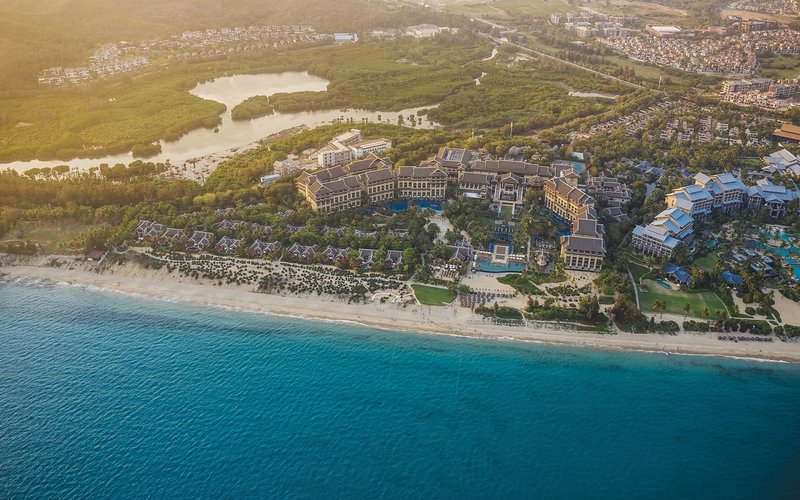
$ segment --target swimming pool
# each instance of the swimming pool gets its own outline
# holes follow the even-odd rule
[[[667,289],[671,289],[671,285],[661,280],[655,280],[655,282],[659,284],[663,287]]]
[[[487,260],[478,260],[477,268],[481,271],[493,273],[510,272],[523,272],[526,268],[526,264],[520,263],[509,263],[506,265],[502,265],[494,264]]]
[[[412,206],[416,206],[422,209],[430,209],[436,212],[441,212],[443,208],[443,202],[440,200],[407,200],[403,200],[395,201],[391,201],[387,203],[388,208],[394,212],[403,212],[407,210]]]

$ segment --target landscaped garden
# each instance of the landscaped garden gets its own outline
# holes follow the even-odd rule
[[[719,318],[720,310],[723,315],[727,314],[725,307],[717,295],[711,292],[691,292],[676,290],[672,288],[668,289],[659,283],[645,278],[642,283],[647,287],[647,291],[639,291],[640,309],[644,312],[660,313],[654,305],[659,301],[664,304],[664,312],[683,316],[685,315],[700,318],[704,317],[703,314],[707,307],[708,312],[707,317],[712,319]],[[691,305],[688,314],[685,308],[687,304]]]

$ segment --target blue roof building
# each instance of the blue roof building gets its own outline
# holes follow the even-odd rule
[[[673,263],[669,263],[665,266],[665,270],[669,278],[673,281],[680,284],[686,284],[690,282],[691,277],[690,273],[683,268]]]
[[[729,284],[737,286],[742,284],[743,280],[742,276],[733,273],[729,271],[725,271],[720,274],[720,278]]]

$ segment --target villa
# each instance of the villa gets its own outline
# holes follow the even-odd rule
[[[186,247],[189,252],[199,251],[203,250],[211,245],[214,236],[212,233],[203,231],[194,231],[192,235],[188,241]]]
[[[285,255],[286,258],[292,261],[299,262],[311,262],[316,256],[319,250],[318,245],[312,245],[308,246],[295,243],[287,251]]]
[[[322,251],[321,256],[321,262],[331,265],[340,263],[347,258],[350,251],[350,248],[339,248],[328,246]]]
[[[280,241],[266,242],[260,240],[256,240],[248,249],[248,253],[254,256],[261,257],[273,254],[279,250],[282,246]]]
[[[363,248],[359,250],[358,255],[356,259],[356,263],[357,267],[362,268],[366,268],[370,267],[375,264],[374,257],[377,250],[373,249],[367,249]]]
[[[245,240],[240,239],[236,239],[225,236],[217,242],[214,248],[217,252],[225,254],[231,254],[236,252],[241,247]]]
[[[800,199],[800,191],[789,190],[784,185],[774,185],[768,179],[763,179],[758,181],[755,185],[747,188],[748,209],[757,210],[766,209],[771,217],[776,219],[784,217],[786,214],[787,206],[791,201]]]
[[[390,269],[395,269],[402,264],[403,258],[403,252],[396,250],[388,250],[386,258],[384,260],[384,264],[385,268]]]
[[[774,174],[787,174],[800,177],[800,160],[794,155],[785,149],[780,150],[771,154],[764,158],[764,162],[766,165],[762,170],[766,175],[770,176]]]
[[[183,236],[182,230],[175,228],[167,228],[164,233],[160,236],[159,241],[160,245],[167,245],[174,242],[180,240]]]

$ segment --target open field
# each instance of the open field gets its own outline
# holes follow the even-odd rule
[[[23,242],[28,241],[41,247],[44,251],[51,252],[55,252],[63,249],[63,245],[70,243],[81,234],[92,226],[77,222],[61,221],[50,223],[38,223],[34,222],[22,223],[1,240],[0,244],[17,241]]]
[[[416,297],[422,305],[428,305],[439,306],[449,304],[454,300],[456,295],[454,291],[447,289],[428,286],[424,285],[414,284],[412,287]]]
[[[665,312],[683,316],[685,314],[684,307],[686,303],[692,304],[688,315],[697,318],[702,318],[703,307],[708,307],[712,319],[718,317],[718,311],[726,312],[724,305],[716,295],[710,292],[696,292],[692,293],[671,289],[667,289],[652,280],[644,279],[643,283],[649,288],[647,292],[639,292],[640,305],[643,312],[653,313],[653,303],[657,300],[663,301],[667,307]]]
[[[553,13],[560,12],[564,13],[575,9],[563,0],[518,0],[472,1],[448,0],[443,7],[445,11],[459,14],[491,17],[499,19],[511,19],[520,15],[538,17],[548,16]]]
[[[758,72],[759,76],[776,79],[792,79],[800,76],[800,57],[781,55],[766,55],[759,57],[760,67]]]

